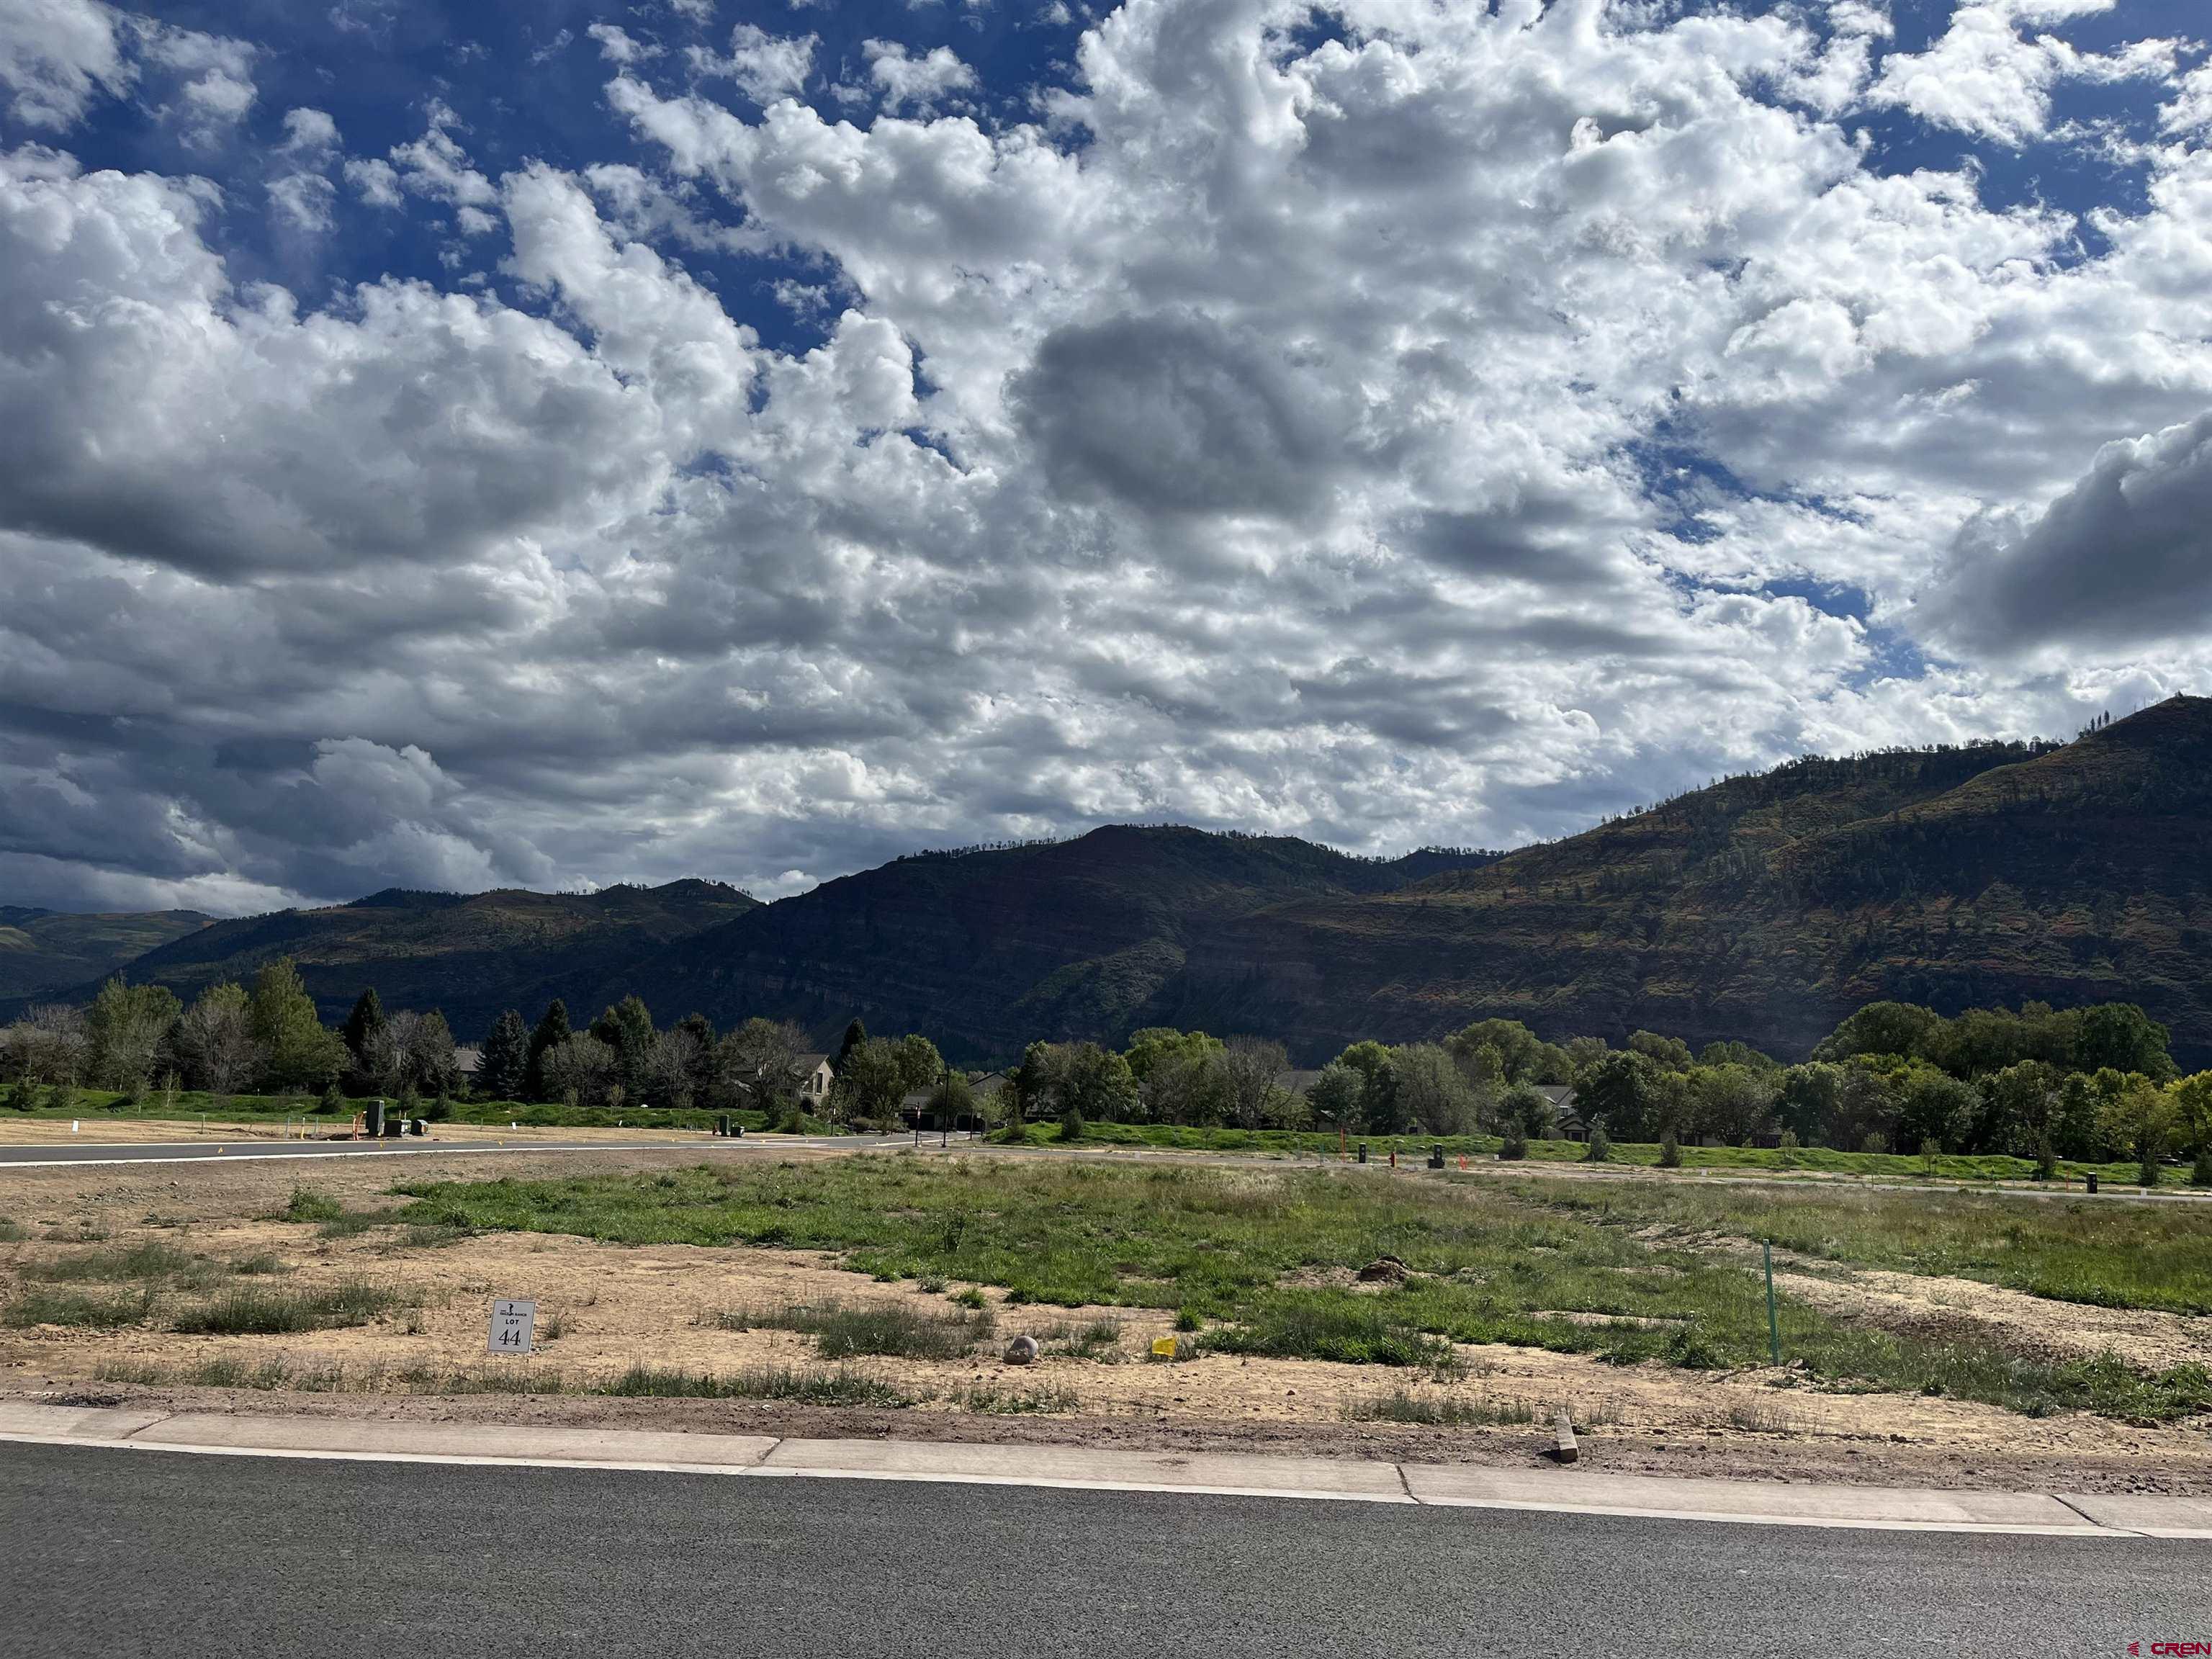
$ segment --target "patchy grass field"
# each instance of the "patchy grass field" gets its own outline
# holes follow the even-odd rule
[[[1087,1126],[1079,1146],[1243,1154],[1290,1159],[1336,1158],[1342,1148],[1365,1147],[1372,1162],[1387,1163],[1394,1152],[1401,1164],[1421,1163],[1432,1147],[1442,1147],[1448,1158],[1495,1160],[1501,1144],[1496,1136],[1353,1135],[1340,1140],[1337,1133],[1101,1122]],[[1684,1146],[1678,1149],[1685,1170],[1840,1177],[1886,1181],[1969,1182],[2030,1182],[2035,1173],[2033,1161],[2009,1157],[1852,1152],[1822,1147],[1778,1148]],[[2106,1164],[2060,1161],[2058,1176],[2077,1183],[2094,1172],[2106,1187],[2136,1187],[2140,1166],[2133,1160]],[[1055,1146],[1066,1144],[1058,1122],[1042,1121],[992,1133],[992,1144]],[[1527,1162],[1541,1166],[1580,1163],[1588,1150],[1580,1141],[1538,1139],[1528,1143]],[[1613,1143],[1608,1161],[1627,1168],[1657,1168],[1662,1151],[1656,1143]],[[2160,1185],[2172,1187],[2185,1182],[2188,1170],[2176,1165],[2161,1170]]]
[[[1980,1280],[2049,1299],[2112,1308],[2160,1310],[2185,1315],[2212,1315],[2212,1206],[2124,1205],[2088,1200],[2030,1201],[1970,1194],[1856,1192],[1847,1189],[1703,1188],[1686,1182],[1560,1183],[1514,1182],[1514,1197],[1557,1213],[1677,1237],[1717,1236],[1771,1243],[1798,1255],[1854,1266]]]
[[[398,1395],[435,1396],[441,1419],[797,1433],[1531,1461],[1554,1410],[1598,1432],[1588,1455],[1618,1471],[2099,1490],[2212,1491],[2212,1450],[2199,1416],[2212,1320],[2187,1312],[2189,1248],[2161,1267],[2152,1248],[2176,1208],[2118,1205],[2084,1257],[2142,1260],[2111,1305],[2057,1301],[1972,1279],[1858,1265],[1904,1237],[1923,1266],[1972,1267],[1911,1231],[1919,1207],[1959,1196],[1829,1190],[1855,1222],[1792,1211],[1831,1250],[1777,1250],[1784,1365],[1767,1362],[1763,1286],[1747,1236],[1799,1194],[1668,1176],[1450,1173],[1107,1158],[1083,1164],[985,1152],[843,1155],[743,1143],[702,1170],[697,1150],[503,1158],[492,1168],[465,1155],[407,1162],[408,1194],[382,1161],[0,1171],[0,1396],[136,1401],[177,1409],[235,1409],[237,1390],[316,1414],[375,1417]],[[484,1354],[489,1299],[535,1297],[539,1352],[523,1360]],[[2065,1245],[2066,1205],[1972,1199],[2026,1227],[2021,1259]],[[1646,1200],[1645,1188],[1708,1208],[1591,1211],[1584,1200]],[[1020,1334],[1041,1346],[1031,1367],[1005,1364],[1003,1342]]]
[[[1202,1343],[1221,1352],[1449,1369],[1458,1344],[1503,1344],[1594,1354],[1618,1365],[1655,1360],[1686,1370],[1745,1369],[1767,1362],[1769,1334],[1764,1283],[1746,1266],[1690,1244],[1651,1237],[1543,1196],[1491,1183],[1389,1181],[1346,1171],[1255,1171],[866,1157],[803,1165],[704,1167],[648,1175],[403,1185],[418,1200],[404,1215],[416,1225],[571,1233],[614,1243],[764,1246],[836,1252],[846,1267],[884,1279],[955,1279],[1005,1288],[1011,1302],[1174,1309],[1206,1328]],[[1823,1385],[1972,1399],[2031,1415],[2076,1409],[2155,1423],[2212,1409],[2212,1376],[2195,1364],[2145,1371],[2110,1355],[2063,1357],[1966,1333],[1931,1336],[1831,1313],[1788,1295],[1778,1309],[1784,1354]],[[1386,1255],[1405,1264],[1403,1279],[1370,1286],[1353,1275]]]

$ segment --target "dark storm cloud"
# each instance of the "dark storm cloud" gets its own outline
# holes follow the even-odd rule
[[[2134,442],[2112,444],[2100,451],[2087,474],[2036,518],[1984,516],[1967,525],[1954,544],[1946,580],[1923,601],[1929,624],[1944,638],[1971,647],[2002,650],[2051,645],[2112,647],[2203,638],[2212,608],[2212,413]]]

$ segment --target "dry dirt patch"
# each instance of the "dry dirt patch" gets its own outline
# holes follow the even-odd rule
[[[1861,1268],[1840,1277],[1778,1272],[1775,1281],[1790,1293],[1826,1311],[1923,1332],[1949,1328],[1995,1338],[2010,1346],[2038,1348],[2063,1358],[2094,1358],[2109,1350],[2136,1367],[2156,1371],[2190,1363],[2212,1366],[2212,1319],[2157,1310],[2112,1309],[2050,1299],[1976,1280]]]

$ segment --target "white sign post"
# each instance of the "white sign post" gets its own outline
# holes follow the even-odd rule
[[[530,1355],[532,1352],[535,1312],[535,1300],[496,1299],[493,1304],[488,1339],[488,1351],[493,1354]]]

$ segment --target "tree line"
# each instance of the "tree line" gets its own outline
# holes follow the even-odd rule
[[[1681,1039],[1639,1030],[1620,1046],[1588,1035],[1553,1043],[1515,1019],[1482,1019],[1427,1043],[1354,1042],[1309,1077],[1293,1074],[1280,1042],[1165,1028],[1139,1030],[1121,1049],[1091,1042],[1032,1042],[1016,1066],[989,1074],[950,1067],[927,1036],[872,1036],[854,1019],[831,1060],[835,1083],[818,1103],[803,1094],[811,1061],[805,1033],[792,1023],[755,1018],[725,1033],[697,1012],[662,1029],[633,994],[578,1030],[558,999],[532,1024],[511,1008],[495,1021],[472,1075],[464,1076],[447,1023],[437,1011],[386,1012],[374,989],[365,990],[340,1028],[325,1028],[289,959],[276,960],[246,986],[217,983],[185,1006],[166,987],[108,981],[87,1008],[42,1006],[0,1030],[0,1084],[15,1106],[61,1103],[80,1085],[142,1097],[155,1088],[320,1095],[326,1108],[373,1095],[433,1115],[457,1096],[613,1110],[732,1109],[789,1124],[816,1103],[830,1122],[882,1126],[918,1112],[932,1122],[980,1122],[1010,1127],[1053,1119],[1071,1136],[1095,1122],[1341,1131],[1364,1134],[1498,1135],[1505,1146],[1574,1133],[1626,1142],[1804,1145],[1858,1151],[2001,1153],[2052,1164],[2193,1156],[2198,1178],[2212,1185],[2212,1072],[2182,1078],[2170,1057],[2169,1031],[2133,1004],[1972,1009],[1952,1017],[1895,1000],[1869,1004],[1842,1021],[1802,1064],[1787,1065],[1742,1042],[1712,1042],[1694,1054]]]

